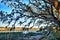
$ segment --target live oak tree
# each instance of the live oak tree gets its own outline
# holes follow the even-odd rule
[[[27,27],[32,28],[35,26],[39,26],[37,27],[40,28],[39,32],[40,31],[44,30],[42,31],[44,32],[48,35],[49,35],[53,28],[53,27],[57,27],[55,28],[60,27],[59,23],[60,25],[60,21],[58,19],[58,13],[52,4],[47,0],[24,0],[27,2],[23,3],[25,1],[23,0],[2,0],[1,3],[3,3],[12,9],[12,11],[9,15],[8,12],[6,12],[0,11],[0,21],[2,21],[2,23],[6,22],[7,20],[8,25],[5,27],[8,27],[14,19],[15,22],[12,24],[12,28],[9,30],[14,30],[15,26],[15,25],[17,22],[18,21],[20,22],[17,24],[20,24],[20,26],[23,25],[24,25],[23,31],[24,30],[30,30],[25,28]],[[14,16],[15,14],[16,16],[17,17]],[[22,19],[24,20],[19,20]],[[47,30],[47,34],[46,32]],[[5,14],[4,15],[4,13],[5,13]],[[27,22],[28,22],[28,23],[27,24]],[[26,23],[26,24],[25,25],[25,23]],[[42,27],[42,25],[43,25],[43,26]],[[42,28],[43,29],[41,29],[41,28]],[[42,34],[43,34],[44,33],[42,33]]]

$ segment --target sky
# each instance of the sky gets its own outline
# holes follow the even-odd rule
[[[0,10],[2,10],[6,12],[10,12],[9,13],[11,12],[11,8],[10,7],[6,7],[8,6],[4,4],[5,3],[0,3]],[[25,0],[20,2],[24,3],[28,4],[28,0]],[[1,2],[1,0],[0,1]]]
[[[12,10],[10,7],[9,8],[7,3],[6,5],[3,3],[0,3],[0,12],[1,10],[10,14]],[[9,24],[7,23],[2,23],[2,21],[0,21],[0,26],[6,27],[5,26]],[[25,1],[21,1],[21,2],[26,4],[27,5],[29,0],[23,0]],[[19,22],[18,20],[15,26],[17,27],[20,27],[18,23]],[[13,20],[9,26],[10,28],[12,25],[15,21]],[[24,18],[22,18],[22,21],[24,21]],[[16,17],[17,13],[16,15],[13,17]],[[28,22],[27,21],[27,23],[28,23]],[[1,0],[0,1],[1,2]]]
[[[12,9],[11,8],[7,6],[8,4],[7,5],[3,4],[5,3],[0,3],[0,10],[4,11],[5,12],[11,13]],[[7,23],[2,23],[0,20],[0,26],[6,27],[5,26],[9,24]],[[29,2],[29,0],[23,0],[25,1],[21,1],[21,2],[26,4],[26,6]],[[15,26],[18,27],[22,27],[20,26],[19,26],[18,22],[20,21],[18,20]],[[15,21],[13,20],[9,26],[10,28],[11,26]],[[21,21],[24,21],[24,18],[22,18]],[[27,23],[24,24],[26,24],[30,21],[30,18],[27,22]],[[45,24],[41,24],[42,27],[43,25],[46,26]],[[17,14],[16,13],[14,17],[16,17]],[[42,4],[44,4],[43,2]],[[31,25],[33,25],[32,23]],[[0,1],[1,2],[1,0]]]

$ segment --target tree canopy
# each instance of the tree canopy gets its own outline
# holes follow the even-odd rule
[[[5,26],[7,27],[12,23],[10,22],[14,21],[12,25],[12,28],[14,28],[10,30],[13,30],[14,29],[17,22],[18,22],[18,23],[20,26],[23,25],[25,29],[26,28],[28,27],[29,28],[33,28],[34,26],[38,26],[38,28],[43,28],[44,31],[43,32],[44,32],[47,34],[48,36],[51,31],[53,26],[54,27],[59,27],[60,26],[59,23],[58,17],[58,13],[52,4],[47,0],[26,0],[28,1],[24,0],[1,0],[1,3],[3,3],[12,9],[11,13],[5,12],[1,10],[0,13],[0,21],[2,21],[2,23],[6,22],[9,24]],[[48,31],[48,34],[46,32],[45,31]]]

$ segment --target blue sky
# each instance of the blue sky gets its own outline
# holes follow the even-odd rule
[[[0,3],[0,10],[7,12],[11,13],[9,12],[11,12],[11,8],[7,7],[8,6],[3,3]]]
[[[4,3],[0,3],[0,10],[10,13],[11,13],[12,9],[9,7],[6,6],[9,4],[5,5]],[[3,23],[3,25],[1,21],[0,22],[0,26],[4,26],[9,25],[7,23]],[[20,2],[27,4],[29,3],[29,0],[25,0]],[[15,22],[14,20],[10,23],[12,24],[8,27],[12,27],[10,26]],[[17,21],[16,26],[19,27],[19,26],[18,22],[20,21]],[[24,18],[22,18],[21,21],[24,21]],[[30,21],[29,19],[26,24]],[[43,2],[42,4],[44,4]],[[14,17],[16,17],[15,15]],[[2,0],[0,0],[0,1],[1,1]],[[31,23],[31,25],[32,25],[32,24]],[[21,27],[21,26],[20,25],[20,27]]]
[[[2,10],[6,12],[11,12],[11,8],[7,7],[7,5],[3,4],[5,3],[0,3],[0,10]],[[28,1],[30,0],[25,0],[20,2],[28,4]],[[1,0],[0,1],[1,2]]]
[[[0,12],[1,10],[8,13],[11,13],[12,9],[11,8],[7,6],[8,4],[7,5],[3,4],[5,3],[0,3]],[[0,20],[0,26],[5,26],[9,24],[6,23],[2,23]],[[28,4],[28,1],[30,0],[25,0],[20,2],[27,4]],[[17,26],[19,26],[18,23],[20,21],[17,21],[16,25],[17,23]],[[12,21],[10,27],[14,22],[16,21]],[[23,17],[22,20],[24,20]],[[15,17],[15,16],[14,15],[14,17]],[[1,0],[0,1],[1,2]]]

